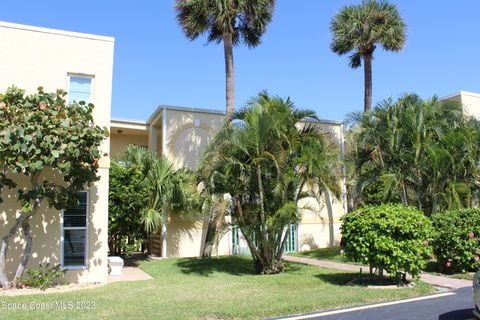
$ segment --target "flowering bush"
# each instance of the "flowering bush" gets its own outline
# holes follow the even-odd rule
[[[440,265],[444,271],[451,272],[460,272],[477,271],[480,267],[480,209],[467,209],[463,210],[457,210],[434,214],[432,218],[435,234],[433,243],[434,252]]]
[[[429,243],[433,232],[429,219],[420,211],[414,208],[396,204],[387,204],[378,206],[366,206],[346,215],[342,219],[342,234],[346,244],[345,249],[346,256],[357,262],[367,264],[372,268],[383,269],[389,272],[393,277],[397,277],[401,271],[417,276],[425,264],[425,258],[431,254]]]

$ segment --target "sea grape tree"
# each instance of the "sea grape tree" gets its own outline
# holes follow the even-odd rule
[[[99,147],[108,134],[107,128],[102,128],[94,124],[93,113],[94,105],[83,102],[67,104],[65,100],[66,93],[59,89],[54,93],[47,93],[40,87],[36,93],[27,95],[24,90],[11,86],[5,93],[0,95],[0,154],[0,200],[2,203],[7,192],[15,194],[18,204],[16,217],[12,217],[14,222],[6,227],[8,231],[3,235],[0,245],[0,285],[4,288],[10,288],[17,278],[23,275],[31,253],[33,239],[30,221],[38,212],[40,207],[47,205],[58,210],[76,204],[77,193],[99,179],[97,175],[98,161],[102,155]],[[20,227],[26,244],[12,281],[8,279],[6,269],[8,247]],[[0,203],[1,211],[5,212],[6,206]],[[27,185],[21,183],[26,177],[29,181]]]

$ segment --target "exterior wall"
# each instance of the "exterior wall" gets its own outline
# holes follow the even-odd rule
[[[302,218],[298,228],[298,251],[304,251],[319,248],[335,246],[339,244],[341,236],[340,231],[340,219],[345,213],[342,201],[334,198],[331,194],[327,193],[319,200],[310,197],[301,199],[299,204],[302,214]]]
[[[88,35],[0,22],[0,50],[1,54],[0,71],[0,92],[12,85],[25,89],[28,93],[35,93],[37,87],[42,86],[46,92],[53,92],[58,89],[67,90],[67,74],[77,74],[93,76],[93,96],[95,124],[106,127],[110,126],[111,91],[114,42],[113,38]],[[100,148],[105,156],[100,159],[98,173],[101,179],[89,188],[89,222],[88,237],[90,262],[88,268],[81,270],[70,270],[66,276],[67,280],[85,282],[106,282],[108,275],[107,261],[108,247],[107,243],[108,221],[108,177],[110,142],[107,138]],[[33,249],[31,258],[27,268],[37,268],[39,262],[60,263],[60,245],[61,215],[59,211],[50,209],[44,203],[39,213],[32,220]],[[9,193],[10,198],[0,205],[0,234],[5,234],[18,212],[19,207],[15,200],[16,195]],[[8,254],[8,265],[13,267],[19,259],[19,251],[24,244],[19,234],[12,241],[13,248]],[[21,185],[28,186],[28,181],[21,181]]]
[[[219,114],[215,114],[195,112],[189,112],[173,110],[166,110],[166,135],[165,139],[166,143],[166,154],[176,167],[185,167],[193,169],[196,168],[203,153],[207,147],[215,133],[219,131],[223,125],[224,116]],[[194,123],[195,119],[201,123],[196,127]]]
[[[298,206],[301,208],[302,218],[298,228],[298,251],[306,251],[314,249],[334,246],[339,244],[341,239],[340,226],[341,226],[340,219],[346,212],[345,207],[345,200],[342,193],[339,200],[329,193],[324,193],[320,199],[309,197],[301,199]],[[339,157],[341,153],[343,134],[341,124],[333,122],[313,122],[312,124],[319,126],[324,133],[327,134],[327,139],[339,146]],[[344,193],[345,192],[344,183],[339,181]],[[300,123],[299,126],[305,125],[305,123]]]
[[[208,226],[208,219],[201,217],[184,217],[174,214],[170,214],[167,226],[167,257],[196,257],[200,256],[203,249],[202,246],[205,240]],[[218,245],[214,250],[213,255],[231,255],[231,232],[227,232],[221,239]]]
[[[463,111],[465,115],[470,115],[480,119],[480,94],[471,92],[459,91],[461,92],[442,98],[442,100],[449,100],[461,103],[463,106]]]
[[[148,145],[148,137],[147,133],[141,134],[130,134],[126,133],[118,134],[115,130],[111,130],[110,143],[110,153],[111,157],[116,157],[123,153],[127,145],[131,144],[136,145],[147,147]]]
[[[480,118],[480,94],[461,92],[461,103],[463,104],[465,113],[473,116],[477,118]]]

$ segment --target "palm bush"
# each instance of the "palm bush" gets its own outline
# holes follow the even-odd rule
[[[218,133],[206,154],[199,170],[206,188],[217,194],[228,194],[232,208],[233,223],[237,224],[245,237],[254,261],[256,272],[266,274],[282,272],[283,266],[281,260],[288,234],[285,230],[289,224],[297,223],[301,218],[297,204],[299,199],[306,194],[318,196],[327,189],[337,192],[339,188],[336,175],[338,162],[337,147],[328,143],[325,136],[317,126],[298,123],[306,117],[316,118],[315,112],[307,110],[298,110],[290,100],[269,96],[266,92],[262,92],[248,103],[246,108],[234,114],[232,122],[226,124],[222,130]]]
[[[175,169],[170,161],[164,157],[157,158],[156,154],[144,148],[132,145],[128,145],[125,151],[112,167],[113,173],[110,183],[111,189],[109,204],[111,214],[109,227],[111,244],[120,248],[127,240],[130,244],[140,237],[146,239],[156,232],[160,231],[161,226],[166,222],[166,218],[169,212],[176,214],[182,213],[187,214],[196,210],[198,204],[195,181],[193,173],[186,169]]]
[[[415,95],[407,95],[394,102],[390,99],[378,105],[376,109],[368,114],[351,114],[352,125],[349,131],[350,141],[348,156],[350,179],[355,186],[356,204],[377,202],[399,202],[417,207],[428,215],[448,209],[471,207],[475,195],[478,191],[478,169],[477,164],[480,159],[480,133],[478,121],[463,115],[462,106],[456,102],[440,101],[435,97],[429,100],[423,100]]]

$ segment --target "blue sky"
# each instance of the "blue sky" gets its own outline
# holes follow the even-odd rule
[[[225,104],[223,49],[221,45],[208,44],[204,38],[191,42],[184,37],[175,19],[172,0],[116,1],[111,0],[55,1],[24,1],[2,0],[0,4],[0,20],[66,30],[112,36],[116,38],[113,84],[112,116],[145,120],[159,104],[216,109],[223,109]],[[236,94],[236,108],[243,106],[247,100],[261,90],[266,89],[271,93],[285,97],[290,96],[298,107],[311,108],[323,119],[342,120],[347,112],[363,109],[363,69],[352,70],[348,66],[348,58],[335,55],[329,48],[331,37],[329,30],[330,20],[343,5],[361,1],[317,0],[278,0],[273,21],[263,39],[263,45],[252,50],[242,47],[235,48]],[[395,98],[406,92],[415,92],[426,98],[435,94],[443,96],[462,90],[480,92],[480,0],[439,1],[431,0],[401,0],[395,1],[408,27],[406,46],[399,54],[376,50],[373,66],[374,103],[389,97]]]

